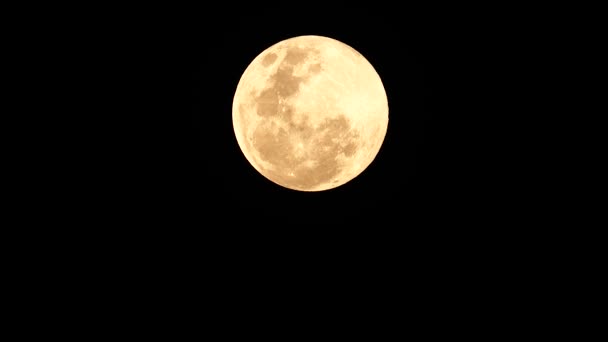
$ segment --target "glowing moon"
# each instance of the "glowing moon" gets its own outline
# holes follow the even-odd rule
[[[363,172],[372,162],[378,153],[384,140],[388,124],[388,106],[387,97],[381,79],[373,67],[362,55],[346,44],[330,38],[319,36],[300,36],[278,42],[260,53],[248,66],[241,77],[234,96],[232,111],[234,132],[242,152],[253,167],[266,178],[286,188],[303,191],[319,191],[331,189],[347,183]]]

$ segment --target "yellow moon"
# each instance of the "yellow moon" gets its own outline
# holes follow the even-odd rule
[[[339,41],[328,37],[309,35],[295,37],[278,42],[260,53],[249,65],[241,76],[233,99],[232,114],[233,127],[239,147],[248,161],[258,172],[271,181],[286,188],[302,191],[322,191],[338,187],[350,181],[359,175],[372,163],[379,151],[386,135],[388,124],[388,101],[381,79],[371,64],[358,52],[351,47]]]

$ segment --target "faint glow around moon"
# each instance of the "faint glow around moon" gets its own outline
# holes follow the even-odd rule
[[[300,36],[278,42],[260,53],[248,66],[241,77],[234,96],[232,111],[234,130],[238,144],[247,160],[258,172],[271,181],[286,188],[303,191],[320,191],[335,188],[349,182],[363,172],[375,158],[384,140],[388,124],[388,102],[381,79],[371,64],[359,53],[349,46],[334,39],[320,36]]]

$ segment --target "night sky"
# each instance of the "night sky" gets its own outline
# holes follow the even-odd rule
[[[136,84],[143,84],[141,134],[137,137],[145,162],[136,165],[141,172],[133,174],[143,207],[170,222],[174,217],[195,227],[211,223],[247,225],[251,230],[257,223],[279,228],[300,224],[315,227],[328,223],[344,227],[360,226],[377,229],[383,227],[431,226],[448,231],[453,224],[483,224],[501,208],[501,192],[510,186],[506,169],[512,166],[495,161],[500,149],[495,143],[502,131],[509,105],[505,77],[514,70],[508,63],[513,53],[499,48],[495,42],[507,39],[502,30],[488,29],[491,18],[473,21],[452,15],[408,12],[391,17],[361,10],[337,20],[328,14],[311,18],[265,15],[214,20],[198,20],[194,14],[153,23],[153,30],[140,30],[149,59],[142,57],[142,77]],[[246,67],[261,51],[282,40],[299,35],[319,35],[334,38],[355,48],[374,66],[381,78],[388,96],[389,112],[388,132],[380,151],[371,165],[351,182],[329,191],[301,192],[283,188],[266,179],[249,164],[238,146],[232,127],[232,100],[239,79]]]
[[[138,334],[168,327],[165,316],[180,322],[177,329],[170,327],[170,337],[192,325],[196,334],[254,334],[260,330],[280,333],[283,319],[291,333],[308,332],[315,324],[291,328],[298,320],[286,313],[301,312],[335,325],[336,315],[381,321],[378,326],[358,324],[353,332],[372,328],[374,338],[385,332],[411,336],[412,325],[424,334],[474,332],[493,323],[507,326],[493,330],[499,334],[537,323],[543,314],[536,308],[561,306],[559,287],[565,266],[580,267],[567,243],[551,243],[555,230],[546,217],[561,219],[560,210],[544,201],[550,172],[536,168],[548,150],[559,152],[542,133],[548,129],[545,122],[531,130],[532,116],[547,112],[544,101],[531,105],[527,100],[538,95],[546,59],[534,55],[535,47],[552,34],[552,27],[543,26],[534,34],[525,28],[525,9],[486,8],[484,4],[446,7],[433,3],[421,10],[396,1],[394,8],[381,7],[372,1],[357,9],[350,1],[334,12],[299,2],[284,2],[284,9],[254,2],[257,11],[235,11],[243,3],[231,1],[229,10],[219,11],[208,1],[181,8],[166,3],[84,10],[65,9],[66,16],[79,18],[77,23],[44,14],[61,32],[35,28],[35,35],[47,35],[45,46],[24,39],[23,44],[37,47],[31,62],[53,72],[22,77],[39,90],[57,89],[48,99],[32,96],[29,101],[43,106],[44,122],[34,118],[28,102],[16,113],[49,135],[37,141],[34,149],[48,151],[49,158],[41,161],[34,153],[23,158],[36,160],[23,181],[6,178],[10,185],[44,184],[40,189],[22,189],[20,196],[44,208],[27,207],[17,215],[17,230],[27,236],[9,261],[20,269],[16,284],[24,283],[36,302],[40,296],[55,300],[42,313],[62,307],[102,326],[89,331],[106,331],[108,327],[133,327]],[[389,115],[388,132],[376,159],[361,175],[344,185],[326,192],[301,192],[284,188],[263,177],[251,166],[239,148],[232,126],[232,100],[240,77],[252,59],[275,42],[300,35],[320,35],[336,39],[358,50],[377,70],[388,96]],[[534,282],[553,266],[557,271],[548,284]],[[525,132],[538,137],[539,145],[529,145]],[[99,313],[101,320],[84,313],[82,307]],[[562,192],[559,182],[550,183],[553,193]],[[66,120],[63,111],[72,109],[77,114]],[[32,258],[32,264],[20,267],[21,258]],[[461,323],[451,327],[435,319]],[[66,296],[78,305],[64,306]],[[21,273],[35,276],[22,282]],[[575,223],[562,231],[580,229]],[[504,320],[492,311],[507,313]],[[57,122],[61,129],[43,125]],[[7,198],[20,207],[22,200]]]
[[[462,106],[461,96],[472,96],[466,93],[470,80],[464,78],[466,65],[459,65],[463,52],[447,33],[429,23],[384,20],[370,17],[366,26],[361,18],[353,17],[338,23],[326,18],[314,20],[296,20],[284,18],[273,24],[248,20],[225,31],[214,32],[191,42],[198,65],[192,65],[191,111],[193,130],[199,146],[193,154],[194,164],[200,175],[195,181],[201,200],[205,198],[219,202],[214,204],[236,215],[243,210],[261,221],[306,222],[321,224],[327,220],[333,223],[351,223],[367,219],[378,224],[394,221],[395,225],[427,219],[433,220],[453,213],[470,199],[466,189],[470,176],[462,177],[465,172],[479,172],[466,165],[466,151],[459,150],[467,133],[461,129],[466,112],[473,109]],[[349,44],[365,56],[379,73],[387,93],[389,105],[389,123],[387,135],[380,151],[373,163],[358,177],[343,186],[328,191],[308,193],[285,189],[267,180],[250,165],[241,152],[233,134],[231,119],[232,98],[242,72],[261,51],[280,40],[307,34],[327,36]]]

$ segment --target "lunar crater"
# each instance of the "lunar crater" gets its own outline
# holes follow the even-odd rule
[[[333,118],[327,118],[317,129],[305,122],[297,125],[292,122],[284,128],[284,125],[276,125],[273,130],[260,125],[256,130],[254,147],[259,153],[262,159],[267,163],[275,166],[273,170],[269,170],[275,178],[286,182],[289,178],[289,184],[297,188],[308,187],[316,187],[338,175],[342,169],[344,162],[337,159],[341,155],[350,159],[355,153],[358,146],[357,141],[360,133],[352,129],[348,119],[343,114]],[[297,175],[297,182],[293,175]]]
[[[262,65],[265,67],[267,67],[273,64],[276,60],[278,56],[274,53],[267,53],[262,60]]]

